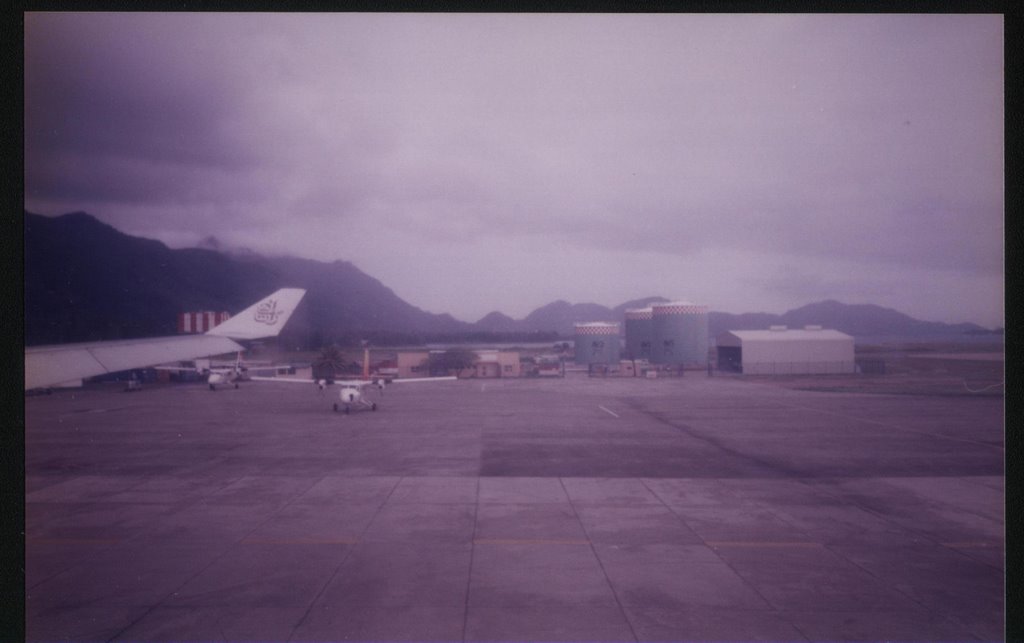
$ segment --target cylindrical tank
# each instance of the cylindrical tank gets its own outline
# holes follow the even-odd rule
[[[625,357],[631,359],[641,359],[650,360],[652,351],[652,307],[629,309],[625,310]]]
[[[685,301],[675,301],[652,305],[652,354],[651,361],[656,364],[676,365],[691,364],[706,364],[708,349],[708,307]]]
[[[584,323],[576,323],[574,328],[575,350],[575,364],[617,364],[620,358],[619,324],[611,322],[588,322]]]

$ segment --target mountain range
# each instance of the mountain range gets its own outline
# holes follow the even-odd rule
[[[178,312],[208,310],[234,312],[281,286],[304,287],[308,293],[281,340],[289,344],[313,349],[330,342],[346,342],[364,339],[381,342],[415,342],[467,339],[502,341],[544,340],[571,337],[575,321],[623,321],[625,310],[667,300],[656,296],[633,300],[612,308],[595,304],[554,301],[517,320],[496,311],[471,324],[446,315],[429,313],[406,302],[380,282],[346,261],[322,262],[292,257],[266,257],[254,252],[225,250],[213,237],[205,240],[200,248],[171,249],[159,241],[127,235],[83,212],[49,217],[24,212],[25,344],[29,345],[175,334]],[[894,310],[868,304],[848,305],[829,299],[780,314],[709,312],[709,330],[712,336],[726,330],[761,329],[780,323],[794,328],[816,323],[854,335],[895,335],[914,336],[986,332],[980,325],[920,321]]]

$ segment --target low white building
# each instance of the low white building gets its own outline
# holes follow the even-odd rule
[[[789,329],[784,326],[774,326],[767,330],[748,330],[726,331],[716,337],[717,364],[719,370],[763,375],[782,374],[838,374],[855,372],[854,343],[853,337],[837,330],[823,329],[819,326],[808,326],[803,329]]]
[[[474,365],[456,374],[461,378],[487,378],[520,377],[522,373],[520,364],[519,353],[515,351],[491,350],[473,350],[477,358]],[[398,351],[397,356],[397,376],[401,378],[424,377],[429,376],[429,358],[431,352],[442,352],[444,351]]]

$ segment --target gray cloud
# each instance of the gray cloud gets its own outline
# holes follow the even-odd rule
[[[989,321],[1001,317],[1002,228],[1002,21],[998,15],[823,15],[47,14],[25,16],[25,206],[51,214],[83,208],[138,235],[151,231],[179,241],[212,233],[230,243],[259,242],[267,250],[353,260],[419,306],[471,318],[498,307],[488,302],[486,284],[472,285],[473,297],[444,294],[429,281],[433,275],[457,283],[460,276],[443,262],[460,253],[491,259],[494,282],[517,294],[514,307],[527,311],[560,287],[564,297],[644,296],[643,273],[621,268],[618,287],[586,281],[584,268],[600,260],[690,267],[712,255],[732,257],[728,283],[720,276],[719,293],[762,277],[763,257],[783,255],[791,268],[778,267],[775,306],[800,305],[830,289],[859,292],[851,283],[814,280],[830,264],[915,275],[915,289],[972,288]],[[578,262],[558,270],[556,285],[540,247]],[[418,269],[403,272],[380,257],[398,252]],[[897,300],[879,281],[865,279],[866,291]]]

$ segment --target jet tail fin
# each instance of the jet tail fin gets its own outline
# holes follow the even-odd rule
[[[256,339],[277,336],[281,331],[306,293],[305,289],[293,288],[284,288],[277,291],[210,330],[205,334],[236,339]]]

